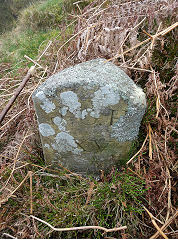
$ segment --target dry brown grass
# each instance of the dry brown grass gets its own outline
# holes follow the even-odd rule
[[[166,35],[142,43],[145,39],[150,38],[171,26],[176,22],[176,13],[177,5],[176,1],[151,0],[137,1],[103,1],[95,0],[81,12],[71,14],[70,18],[75,21],[75,30],[71,36],[66,35],[67,26],[63,26],[61,40],[54,39],[49,41],[45,48],[39,49],[39,56],[32,60],[38,63],[35,75],[29,81],[11,110],[6,116],[0,129],[1,134],[0,173],[2,177],[1,190],[2,215],[6,210],[6,202],[24,182],[29,176],[24,167],[29,165],[28,159],[29,155],[38,158],[41,153],[36,121],[31,96],[36,87],[50,76],[58,71],[75,64],[95,58],[104,57],[122,68],[135,82],[143,87],[146,93],[148,101],[148,109],[141,128],[140,141],[140,146],[137,153],[128,163],[129,168],[138,176],[145,179],[148,189],[147,198],[147,208],[149,215],[143,214],[143,224],[149,225],[152,229],[148,231],[147,237],[167,236],[171,238],[176,237],[176,203],[177,199],[176,190],[177,168],[176,149],[177,119],[175,95],[177,88],[177,64],[174,70],[164,65],[159,69],[166,68],[171,71],[170,78],[165,80],[160,76],[160,72],[154,68],[153,56],[156,49],[160,48],[163,53],[166,43],[176,37],[176,28]],[[19,70],[15,75],[13,71],[9,72],[10,64],[1,63],[0,68],[1,108],[3,108],[14,91],[19,85],[28,68]],[[21,229],[21,238],[31,238],[35,236],[42,237],[33,221],[34,233],[26,229]],[[2,218],[6,224],[0,226],[1,231],[7,224],[11,222],[12,215],[6,213],[6,218]],[[16,172],[20,173],[22,177],[21,181],[13,177]],[[26,218],[28,229],[31,225],[30,219]],[[175,62],[176,56],[172,56],[171,62]],[[29,196],[29,202],[32,211],[32,204]],[[14,222],[18,226],[20,219]],[[172,54],[171,50],[168,54]]]

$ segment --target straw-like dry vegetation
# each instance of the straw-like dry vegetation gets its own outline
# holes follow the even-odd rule
[[[108,0],[103,1],[99,0],[78,2],[67,0],[67,5],[63,5],[65,12],[64,19],[54,22],[54,29],[51,24],[47,26],[40,22],[43,16],[28,9],[22,15],[25,19],[19,19],[19,25],[13,31],[17,39],[28,24],[30,34],[46,34],[30,53],[30,41],[27,45],[28,51],[21,51],[19,41],[14,40],[13,51],[7,47],[7,35],[3,35],[0,41],[1,54],[0,75],[1,110],[3,110],[32,65],[36,66],[35,71],[2,122],[0,128],[0,193],[0,202],[1,206],[0,215],[0,233],[2,238],[146,238],[177,238],[177,197],[176,193],[177,175],[176,143],[177,131],[176,127],[177,117],[176,95],[178,74],[177,63],[176,35],[178,23],[176,17],[177,5],[176,0],[144,0],[140,1]],[[134,147],[125,169],[112,169],[108,176],[102,171],[100,181],[81,177],[60,166],[57,171],[45,165],[40,142],[35,114],[31,97],[34,90],[51,75],[69,66],[98,57],[103,57],[122,68],[134,81],[144,89],[147,97],[147,110],[143,119],[137,143]],[[50,14],[46,14],[46,20],[50,19]],[[21,27],[26,20],[27,25]],[[47,2],[52,4],[52,0]],[[55,0],[55,5],[59,1]],[[27,54],[23,58],[22,54]],[[51,21],[55,21],[53,17]]]

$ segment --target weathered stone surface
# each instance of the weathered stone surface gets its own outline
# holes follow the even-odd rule
[[[114,165],[118,166],[127,160],[127,156],[132,142],[138,135],[140,123],[146,107],[146,102],[145,95],[141,88],[137,87],[133,81],[118,67],[111,63],[105,61],[105,59],[96,59],[91,61],[85,62],[66,69],[52,76],[35,91],[33,95],[33,99],[39,126],[39,130],[43,147],[44,154],[47,164],[51,164],[57,167],[61,164],[72,171],[85,175],[90,174],[97,176],[101,169],[105,170],[110,168]]]

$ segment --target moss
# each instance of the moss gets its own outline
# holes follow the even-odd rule
[[[105,180],[101,182],[96,181],[92,178],[88,179],[80,178],[73,176],[64,170],[58,171],[47,169],[39,172],[39,168],[28,165],[25,167],[27,172],[30,170],[34,172],[33,179],[33,215],[34,215],[46,221],[56,227],[69,227],[91,225],[97,225],[108,228],[115,228],[118,224],[127,225],[128,229],[125,231],[135,237],[139,236],[139,231],[137,234],[133,235],[133,229],[139,225],[138,219],[143,210],[141,205],[144,200],[144,196],[146,191],[145,182],[139,179],[126,171],[115,171],[107,176],[105,174]],[[23,217],[22,213],[28,214],[30,210],[30,203],[29,194],[30,190],[29,183],[28,179],[15,194],[19,199],[12,197],[3,205],[5,209],[14,209],[13,218],[10,219],[9,226],[11,226],[17,221],[15,220]],[[84,231],[58,232],[51,232],[49,227],[37,221],[36,223],[39,233],[41,234],[46,238],[103,238],[103,232],[99,230],[95,231],[91,230]],[[91,181],[95,182],[91,197],[87,205],[86,202]],[[19,173],[14,174],[14,180],[20,182],[24,177]],[[112,233],[111,237],[121,237],[119,232]],[[10,172],[6,176],[7,179]],[[8,232],[8,227],[5,231]],[[22,220],[22,227],[24,223]]]
[[[57,190],[53,195],[52,199],[48,198],[54,207],[49,206],[49,204],[45,203],[43,197],[43,206],[40,203],[36,211],[39,212],[41,217],[54,226],[63,226],[68,227],[86,225],[95,225],[91,222],[95,219],[98,225],[103,226],[108,228],[112,228],[116,226],[120,216],[116,214],[119,208],[123,213],[124,217],[121,224],[125,224],[126,222],[131,225],[132,218],[130,212],[138,214],[142,213],[142,208],[140,207],[141,199],[144,195],[145,189],[145,183],[125,172],[121,173],[115,173],[110,181],[102,183],[95,182],[94,193],[90,200],[90,204],[86,205],[86,200],[88,188],[88,183],[84,180],[80,181],[76,179],[66,180],[66,185],[61,185],[61,181],[57,180],[60,191]],[[63,237],[69,237],[80,236],[88,238],[88,231],[84,231],[82,232],[61,233]],[[90,231],[90,237],[95,238],[102,238],[102,232],[98,231],[94,232]],[[45,185],[46,180],[49,182],[51,180],[43,179]],[[49,191],[51,184],[50,184],[46,190]],[[55,185],[53,182],[53,190]],[[51,238],[53,235],[47,236]],[[55,210],[60,209],[60,212]],[[59,236],[59,233],[54,233]]]

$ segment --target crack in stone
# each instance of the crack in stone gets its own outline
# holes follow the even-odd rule
[[[94,141],[99,150],[101,150],[101,148],[95,139]]]
[[[85,151],[87,150],[77,141],[75,141],[77,145]]]
[[[111,114],[110,127],[113,123],[114,111],[115,110],[110,110],[112,111]]]

